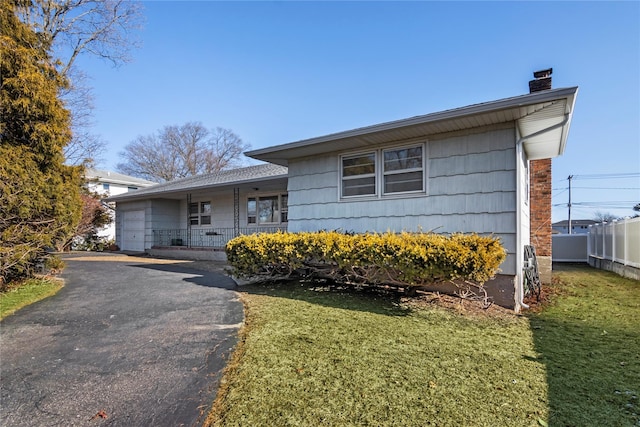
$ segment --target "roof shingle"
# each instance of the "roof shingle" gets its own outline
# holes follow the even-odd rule
[[[104,200],[109,201],[117,201],[131,199],[137,199],[141,196],[147,196],[184,191],[189,190],[201,189],[270,178],[283,177],[287,175],[288,171],[287,167],[267,163],[263,164],[240,168],[193,176],[175,180],[136,190],[120,195],[113,196]]]

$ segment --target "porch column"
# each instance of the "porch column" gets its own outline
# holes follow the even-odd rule
[[[187,204],[186,208],[187,212],[186,218],[187,224],[187,234],[186,238],[187,242],[187,247],[191,249],[191,232],[190,207],[192,198],[191,193],[187,193]]]
[[[235,187],[234,190],[234,237],[237,237],[239,235],[240,213],[240,193],[239,188]]]

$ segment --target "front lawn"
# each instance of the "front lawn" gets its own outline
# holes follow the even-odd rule
[[[229,367],[207,425],[219,426],[366,426],[530,426],[601,425],[634,426],[638,421],[637,387],[640,376],[640,322],[640,283],[583,267],[573,275],[559,274],[565,294],[558,297],[554,305],[541,313],[524,316],[471,314],[468,310],[445,309],[432,304],[413,304],[370,293],[328,291],[298,284],[284,284],[242,287],[242,296],[246,307],[247,321],[239,347]]]
[[[12,314],[16,311],[23,307],[31,304],[48,297],[58,292],[63,286],[62,280],[56,279],[36,278],[32,278],[20,284],[17,284],[5,292],[0,292],[0,319]]]

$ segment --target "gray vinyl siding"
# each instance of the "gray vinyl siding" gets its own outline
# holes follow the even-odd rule
[[[151,214],[150,221],[152,230],[167,229],[173,229],[180,228],[181,224],[179,221],[180,215],[180,200],[151,200]]]
[[[192,228],[234,228],[234,223],[233,190],[229,190],[223,193],[212,193],[209,195],[204,195],[192,196],[191,203],[211,202],[212,206],[212,221],[211,225],[193,225]],[[180,216],[180,228],[186,228],[188,223],[188,213],[186,195],[185,199],[181,201]],[[241,206],[242,209],[242,201]]]
[[[227,189],[223,191],[214,192],[192,196],[191,202],[196,203],[210,201],[212,204],[212,225],[193,225],[192,228],[201,228],[205,229],[214,228],[234,228],[234,202],[233,189]],[[247,199],[250,197],[256,197],[287,194],[286,188],[275,187],[271,188],[259,189],[258,191],[241,189],[239,196],[239,227],[259,227],[254,224],[247,224]],[[174,228],[187,228],[188,213],[186,195],[184,199],[180,201],[179,220],[179,225]]]
[[[493,234],[501,238],[510,256],[501,268],[504,274],[515,274],[517,192],[515,127],[500,129],[487,129],[469,133],[444,134],[428,140],[426,147],[427,162],[426,166],[427,180],[426,194],[409,194],[402,196],[386,196],[375,198],[340,200],[339,192],[340,180],[340,153],[320,157],[301,159],[289,162],[289,231],[310,231],[322,229],[360,232],[375,231],[432,231],[440,233],[462,232],[467,233]]]

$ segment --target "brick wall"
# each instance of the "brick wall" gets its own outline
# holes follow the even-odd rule
[[[549,283],[551,279],[552,235],[551,209],[552,185],[551,159],[535,160],[530,162],[530,212],[531,224],[530,235],[531,243],[535,248],[538,261],[538,267],[541,279],[543,283]]]

